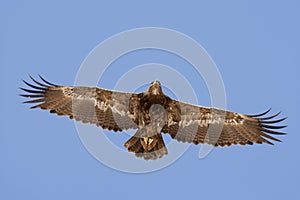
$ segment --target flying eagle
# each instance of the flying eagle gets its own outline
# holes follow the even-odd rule
[[[108,130],[119,131],[130,129],[137,129],[136,133],[124,144],[129,152],[134,152],[136,156],[154,160],[168,154],[168,152],[163,140],[161,133],[168,133],[172,138],[182,142],[194,143],[196,145],[200,143],[205,143],[217,146],[229,146],[235,144],[243,145],[256,143],[263,144],[261,143],[273,144],[268,140],[281,141],[270,135],[282,135],[286,133],[274,131],[287,126],[273,126],[287,118],[273,119],[280,114],[280,112],[272,116],[264,117],[270,110],[260,114],[254,115],[249,115],[226,111],[214,108],[210,108],[188,104],[172,99],[163,93],[161,85],[158,81],[153,81],[147,91],[139,93],[130,93],[115,91],[94,87],[61,86],[49,82],[40,76],[44,84],[30,77],[36,85],[23,81],[32,89],[20,88],[27,94],[21,94],[21,96],[34,99],[23,103],[38,103],[30,108],[39,108],[48,110],[52,113],[63,116],[69,116],[70,119],[74,119],[81,122],[94,124]],[[221,126],[221,130],[217,128]]]

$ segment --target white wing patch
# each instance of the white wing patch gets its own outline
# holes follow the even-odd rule
[[[106,102],[100,101],[96,101],[96,105],[99,109],[104,111],[105,112],[108,108],[108,106]]]
[[[113,113],[116,113],[122,116],[125,116],[127,114],[129,114],[124,111],[125,110],[120,110],[116,107],[118,106],[112,106],[111,109]]]
[[[201,127],[206,127],[210,124],[220,124],[224,123],[224,125],[228,125],[232,126],[237,125],[242,125],[244,121],[245,120],[241,120],[237,121],[236,119],[228,119],[224,120],[223,118],[219,117],[220,118],[210,119],[195,120],[191,119],[190,120],[184,119],[179,122],[179,126],[182,126],[184,129],[184,127],[192,125],[197,124]]]
[[[199,120],[182,120],[179,122],[179,126],[181,126],[185,127],[191,125],[193,123],[194,124]]]
[[[99,107],[103,107],[104,110],[105,108],[105,106],[103,105],[98,106],[98,104],[97,100],[94,94],[90,95],[90,93],[82,94],[78,94],[75,92],[74,94],[74,90],[73,87],[64,87],[62,90],[63,94],[66,96],[72,97],[75,100],[79,100],[92,101],[94,104],[94,106],[97,106],[101,109],[101,108]],[[80,89],[77,90],[80,91]],[[101,103],[103,103],[102,101]]]
[[[242,125],[244,123],[244,119],[242,120],[237,121],[236,119],[227,119],[226,121],[225,119],[225,124],[230,125]]]

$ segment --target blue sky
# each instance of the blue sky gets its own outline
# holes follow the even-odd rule
[[[143,3],[136,1],[102,3],[97,1],[47,1],[0,1],[0,19],[1,27],[0,38],[1,94],[0,172],[0,199],[63,199],[136,198],[151,199],[156,198],[189,199],[193,198],[258,199],[299,199],[300,159],[297,147],[300,137],[297,125],[300,97],[298,93],[300,86],[298,77],[300,62],[298,57],[300,44],[299,13],[300,5],[298,1],[228,1],[193,1],[186,3],[175,3],[171,1],[153,1]],[[223,79],[227,98],[227,109],[244,113],[259,113],[271,107],[273,112],[282,111],[282,116],[288,116],[286,122],[288,135],[279,138],[284,142],[273,145],[256,145],[248,147],[235,146],[228,148],[216,148],[206,159],[198,160],[198,153],[200,146],[191,146],[181,158],[171,165],[159,171],[143,174],[133,174],[116,171],[100,163],[86,150],[77,133],[74,123],[66,118],[52,115],[40,110],[29,110],[29,106],[23,104],[18,87],[23,86],[22,79],[28,80],[28,74],[35,76],[39,73],[56,84],[72,85],[81,64],[94,47],[112,35],[129,29],[149,26],[173,29],[188,35],[204,47],[217,65]],[[126,55],[114,62],[100,86],[113,89],[115,83],[126,70],[141,64],[154,62],[168,65],[182,71],[195,90],[200,104],[210,106],[210,99],[203,79],[195,75],[190,65],[177,57],[161,51],[144,50]],[[116,143],[122,145],[126,138],[112,136]]]

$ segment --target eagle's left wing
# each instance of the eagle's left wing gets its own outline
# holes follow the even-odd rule
[[[96,125],[106,129],[117,131],[125,130],[131,128],[138,128],[134,120],[136,119],[135,113],[138,113],[136,106],[135,107],[129,106],[130,102],[134,105],[139,105],[137,102],[139,101],[138,95],[134,93],[126,93],[107,90],[101,88],[91,87],[61,86],[53,84],[40,77],[45,83],[41,83],[30,77],[37,85],[33,85],[25,81],[23,82],[32,88],[32,89],[19,88],[28,93],[20,95],[28,98],[33,98],[33,100],[26,101],[23,103],[39,103],[30,108],[38,108],[50,110],[50,113],[56,113],[57,115],[68,116],[72,119],[86,123],[96,124]]]
[[[167,119],[166,124],[162,130],[162,132],[170,134],[171,137],[179,141],[197,144],[202,143],[207,143],[216,146],[229,146],[233,144],[241,144],[241,145],[257,143],[265,143],[272,144],[268,139],[276,141],[280,141],[280,140],[270,135],[281,135],[286,133],[275,131],[273,129],[280,129],[287,126],[278,126],[272,125],[284,120],[285,118],[275,120],[271,120],[280,114],[280,113],[267,117],[262,117],[270,111],[255,115],[248,115],[225,111],[213,108],[209,108],[188,104],[173,100],[170,100],[166,107],[168,116]]]

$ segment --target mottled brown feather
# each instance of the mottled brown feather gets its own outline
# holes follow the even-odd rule
[[[31,99],[23,103],[35,104],[30,108],[39,108],[44,109],[62,116],[69,116],[70,119],[74,119],[81,122],[95,124],[105,129],[116,131],[120,131],[128,129],[138,129],[134,136],[129,139],[124,145],[130,152],[134,152],[137,157],[154,160],[168,154],[168,152],[163,140],[161,133],[167,133],[174,139],[179,141],[197,144],[206,143],[215,146],[229,146],[235,144],[243,145],[256,143],[261,144],[263,143],[274,144],[270,141],[275,141],[280,142],[280,140],[270,135],[281,135],[286,134],[278,131],[277,130],[287,127],[275,125],[281,122],[287,118],[275,119],[280,113],[280,112],[270,116],[266,116],[271,110],[255,115],[246,115],[213,108],[208,108],[189,104],[174,100],[170,98],[163,93],[159,82],[153,82],[148,91],[141,93],[129,93],[113,91],[94,87],[83,87],[61,86],[51,83],[40,76],[41,80],[45,83],[41,83],[30,76],[30,78],[36,85],[23,81],[31,89],[19,88],[27,93],[20,96]]]
[[[181,120],[177,122],[170,119],[166,120],[170,122],[163,128],[162,132],[170,134],[172,138],[182,142],[187,142],[196,144],[203,143],[207,143],[216,146],[229,146],[235,144],[245,145],[247,144],[260,143],[274,144],[267,140],[268,139],[281,142],[280,140],[269,135],[270,134],[286,134],[277,131],[269,130],[272,129],[281,129],[287,126],[277,126],[269,125],[282,122],[285,118],[277,120],[269,121],[271,119],[278,116],[278,113],[269,117],[262,117],[270,111],[270,110],[260,114],[254,115],[245,115],[221,110],[213,108],[208,108],[177,102],[180,104]],[[216,123],[205,123],[206,120],[213,120],[219,118],[223,118],[223,127],[219,135],[213,131],[213,135],[208,135],[208,130],[211,125]],[[200,123],[184,126],[183,120],[198,120]],[[237,124],[233,121],[229,122],[231,120],[235,120],[236,122],[243,121],[243,124],[237,123]],[[192,112],[197,113],[197,115],[191,115]],[[214,113],[214,116],[209,114]],[[178,127],[176,129],[171,127]],[[173,101],[172,104],[176,104]],[[173,118],[170,115],[169,118]]]
[[[26,101],[23,103],[40,103],[31,107],[34,108],[39,108],[48,110],[52,113],[63,116],[68,116],[72,119],[86,123],[96,124],[97,126],[101,126],[102,128],[116,131],[120,131],[126,129],[132,128],[136,128],[136,125],[129,116],[123,116],[122,117],[118,114],[113,114],[110,107],[116,104],[122,105],[122,102],[116,101],[111,103],[106,110],[102,110],[95,106],[95,102],[92,100],[93,98],[97,101],[101,102],[110,101],[113,92],[114,99],[118,99],[121,95],[121,97],[127,96],[132,94],[126,93],[114,92],[98,88],[92,87],[82,87],[60,86],[51,83],[47,81],[43,78],[41,78],[46,84],[41,83],[30,77],[39,86],[35,86],[25,81],[23,82],[35,90],[32,90],[21,88],[24,91],[33,94],[21,94],[22,97],[36,98],[32,100]],[[69,95],[64,94],[64,89],[68,89],[73,92]],[[123,105],[124,112],[128,112],[128,105]],[[118,125],[115,121],[120,122],[122,129]],[[80,95],[83,95],[87,98],[80,98]]]

